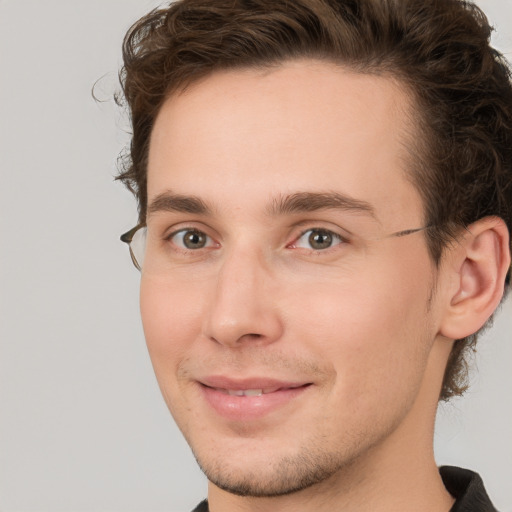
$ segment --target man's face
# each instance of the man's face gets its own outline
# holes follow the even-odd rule
[[[431,386],[430,361],[437,330],[432,304],[433,271],[422,232],[400,238],[385,235],[423,225],[421,199],[407,178],[407,139],[415,135],[407,120],[410,102],[406,94],[389,78],[356,74],[327,63],[299,60],[266,72],[251,70],[218,73],[190,87],[185,93],[171,97],[162,107],[152,133],[148,171],[148,245],[141,286],[141,309],[147,343],[161,391],[174,417],[211,482],[232,492],[274,496],[338,476],[356,460],[371,465],[382,451],[411,428],[426,386]]]

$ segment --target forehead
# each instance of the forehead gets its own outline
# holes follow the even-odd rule
[[[306,60],[289,62],[273,68],[237,70],[216,73],[192,85],[185,91],[170,97],[161,108],[151,136],[148,166],[148,201],[167,190],[179,193],[196,195],[213,204],[246,208],[268,201],[273,194],[336,191],[370,203],[386,218],[421,210],[420,198],[407,178],[409,155],[407,147],[415,132],[410,123],[411,101],[404,89],[394,80],[388,77],[360,74],[330,63]]]

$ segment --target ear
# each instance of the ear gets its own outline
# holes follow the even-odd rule
[[[444,298],[445,310],[439,332],[442,335],[450,339],[460,339],[475,333],[482,327],[493,313],[503,297],[505,278],[511,262],[509,234],[506,224],[500,217],[486,217],[469,226],[466,232],[452,249],[448,250],[446,263],[443,270],[443,277],[448,284]]]

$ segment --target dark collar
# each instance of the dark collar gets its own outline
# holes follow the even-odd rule
[[[192,512],[209,512],[207,501],[208,500],[205,500],[201,502]]]
[[[439,469],[445,487],[456,500],[456,501],[450,512],[498,512],[491,502],[489,497],[486,492],[481,478],[478,474],[468,470],[456,467],[448,466],[444,466]]]

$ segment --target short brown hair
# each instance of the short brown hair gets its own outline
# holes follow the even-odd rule
[[[154,10],[133,25],[126,35],[123,46],[124,66],[120,75],[124,95],[130,111],[133,130],[130,151],[124,156],[122,169],[118,177],[134,192],[138,200],[140,221],[144,223],[147,207],[146,168],[150,134],[159,109],[170,94],[217,70],[277,65],[287,60],[307,57],[334,62],[362,73],[388,75],[401,81],[411,92],[416,104],[417,126],[424,138],[410,149],[412,165],[411,179],[423,198],[425,225],[434,226],[425,233],[433,262],[439,265],[443,249],[463,228],[486,216],[500,216],[512,232],[512,91],[509,68],[503,56],[489,45],[491,29],[483,12],[472,3],[460,0],[251,0],[178,0],[167,8]],[[446,372],[440,399],[463,393],[467,386],[467,354],[474,349],[476,334],[455,343]]]

